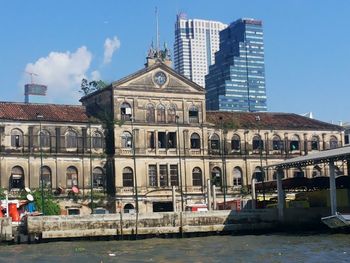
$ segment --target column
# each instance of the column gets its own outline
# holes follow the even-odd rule
[[[278,201],[278,218],[281,222],[283,220],[284,216],[284,203],[285,205],[284,193],[282,185],[282,180],[284,171],[282,169],[278,169],[277,172],[277,183]]]
[[[331,215],[336,215],[336,209],[337,211],[336,205],[337,207],[336,194],[336,189],[335,174],[335,170],[334,161],[332,160],[331,159],[329,163],[330,177],[330,193],[331,211]]]

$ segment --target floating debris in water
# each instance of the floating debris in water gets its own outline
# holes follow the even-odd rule
[[[75,252],[84,252],[86,249],[82,247],[77,247],[79,248],[75,248]]]
[[[114,253],[109,253],[109,256],[114,257],[117,255]]]

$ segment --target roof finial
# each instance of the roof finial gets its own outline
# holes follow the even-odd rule
[[[155,8],[156,24],[156,50],[158,53],[159,49],[159,28],[158,13],[158,9],[156,6]]]

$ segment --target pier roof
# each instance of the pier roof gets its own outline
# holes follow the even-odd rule
[[[282,168],[303,167],[302,166],[314,165],[322,163],[328,163],[331,161],[333,161],[350,160],[350,146],[344,146],[346,147],[335,148],[337,149],[326,150],[311,154],[294,158],[289,159],[282,162],[267,166],[263,167],[265,168],[274,167],[277,169]]]

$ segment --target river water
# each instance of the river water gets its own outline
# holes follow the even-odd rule
[[[296,235],[281,235],[274,234],[270,235],[215,236],[177,239],[163,239],[157,238],[132,241],[65,241],[26,245],[0,245],[0,262],[82,262],[86,263],[91,262],[101,263],[114,262],[245,262],[318,262],[350,262],[350,235],[342,234]]]

